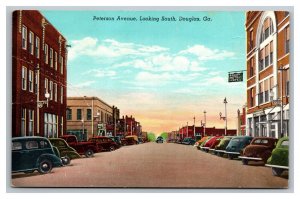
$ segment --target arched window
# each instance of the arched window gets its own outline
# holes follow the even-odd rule
[[[272,21],[270,17],[267,17],[264,21],[261,33],[260,42],[261,43],[269,37],[274,31],[274,29]]]

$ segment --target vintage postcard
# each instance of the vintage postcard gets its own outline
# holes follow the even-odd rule
[[[256,188],[289,189],[289,152],[290,118],[290,66],[291,41],[290,27],[291,13],[286,10],[242,11],[134,10],[15,10],[11,13],[12,25],[12,120],[11,161],[11,187],[75,188],[218,188]]]

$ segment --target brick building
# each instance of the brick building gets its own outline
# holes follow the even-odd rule
[[[131,135],[142,136],[142,127],[140,123],[141,122],[136,121],[136,119],[131,115],[130,117],[126,115],[127,116],[123,116],[122,118],[118,120],[117,127],[118,130],[117,131],[119,136],[123,136],[122,137]]]
[[[246,105],[242,107],[242,111],[238,110],[237,113],[238,117],[237,115],[237,135],[243,136],[246,135]]]
[[[290,17],[289,12],[279,11],[252,11],[246,13],[246,19],[247,49],[247,112],[246,121],[247,125],[246,134],[253,136],[266,136],[279,138],[289,134],[289,98],[290,66],[289,62],[290,48]]]
[[[89,97],[83,96],[85,97],[68,97],[67,100],[66,118],[67,122],[67,134],[73,134],[77,136],[81,140],[85,140],[96,135],[111,136],[116,132],[114,125],[119,120],[120,112],[117,107],[108,105],[107,103],[97,97]]]
[[[67,54],[67,42],[65,38],[39,11],[29,10],[19,10],[13,12],[12,49],[12,137],[25,136],[34,136],[56,137],[63,134],[66,128],[65,113],[66,106]]]
[[[177,138],[181,138],[190,137],[198,139],[205,136],[218,136],[225,135],[225,129],[221,129],[213,127],[206,127],[205,130],[203,126],[199,127],[196,126],[195,129],[195,137],[194,134],[194,126],[184,126],[178,130],[177,133]],[[228,136],[236,136],[237,134],[237,130],[233,129],[227,129],[226,134]]]

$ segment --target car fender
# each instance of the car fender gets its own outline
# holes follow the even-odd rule
[[[61,159],[54,154],[42,154],[42,156],[41,154],[37,160],[36,165],[37,168],[39,164],[42,160],[47,159],[51,161],[52,163],[57,164],[61,166],[63,165]]]

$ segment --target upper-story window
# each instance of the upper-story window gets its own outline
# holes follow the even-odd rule
[[[27,48],[27,27],[23,25],[22,28],[22,48],[26,50]]]
[[[67,120],[72,120],[72,109],[68,108],[67,107],[66,114]]]
[[[33,85],[34,76],[34,72],[31,70],[29,70],[29,74],[27,75],[29,75],[28,82],[29,83],[28,86],[30,92],[33,92],[34,89],[33,88],[34,83]]]
[[[36,36],[35,43],[35,54],[36,58],[40,58],[40,41],[39,37]]]
[[[266,45],[260,50],[259,59],[259,71],[263,70],[264,69],[273,64],[273,41],[272,41]]]
[[[54,66],[56,71],[58,66],[58,64],[57,66],[58,62],[57,52],[55,50],[54,57]]]
[[[33,56],[34,52],[34,33],[30,31],[29,32],[29,40],[28,49],[31,55],[32,54]]]
[[[50,48],[50,67],[54,68],[53,67],[53,50],[54,49]]]
[[[288,25],[285,29],[285,52],[286,54],[289,53],[290,49],[289,48],[290,34],[290,28]]]
[[[49,45],[45,44],[44,49],[44,59],[46,64],[48,64],[48,46]]]
[[[254,47],[254,39],[253,30],[250,31],[250,36],[249,47],[250,49],[248,50],[252,50]]]
[[[27,82],[27,68],[23,66],[22,67],[22,90],[26,90],[27,88],[27,84],[26,86]]]
[[[63,69],[64,65],[64,59],[61,55],[60,60],[60,64],[61,74],[63,74],[63,73],[64,67]]]
[[[271,18],[267,17],[269,18],[266,18],[263,24],[263,27],[261,32],[260,43],[261,43],[269,37],[274,31],[274,29],[273,24]]]

